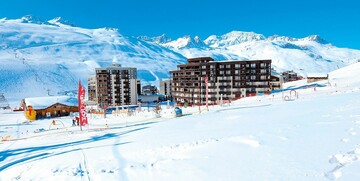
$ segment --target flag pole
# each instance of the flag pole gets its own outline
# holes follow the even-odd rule
[[[84,102],[85,96],[85,90],[82,86],[80,79],[79,80],[79,85],[78,96],[79,112],[79,119],[80,129],[82,132],[82,126],[86,125],[87,123],[88,125],[88,118],[87,120],[86,110]]]

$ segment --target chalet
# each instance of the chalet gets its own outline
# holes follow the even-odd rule
[[[324,80],[328,80],[328,74],[320,73],[311,73],[307,74],[307,83],[310,83]]]
[[[32,108],[36,113],[36,119],[47,118],[55,117],[68,116],[72,113],[74,112],[78,112],[78,99],[74,97],[66,96],[50,96],[46,97],[37,97],[27,98],[23,99],[21,103],[22,107],[27,107],[31,106]]]
[[[283,82],[288,82],[292,81],[301,80],[303,77],[297,74],[296,72],[292,71],[284,71],[286,72],[282,72],[281,75],[283,78]]]
[[[283,89],[283,82],[284,84],[283,77],[279,74],[275,74],[275,73],[271,75],[270,86],[271,90],[278,90]]]

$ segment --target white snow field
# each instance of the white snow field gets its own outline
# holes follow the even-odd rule
[[[71,117],[56,119],[56,126],[51,125],[52,118],[27,123],[22,113],[4,112],[0,114],[0,132],[3,141],[0,142],[0,180],[166,180],[313,180],[360,180],[360,79],[358,75],[360,62],[331,73],[329,82],[320,82],[320,84],[331,83],[324,87],[297,89],[298,100],[288,92],[264,96],[246,98],[221,106],[211,106],[207,112],[203,106],[199,114],[199,107],[183,108],[184,117],[171,118],[172,109],[163,108],[162,118],[156,118],[154,113],[146,108],[132,116],[125,114],[103,117],[88,114],[90,126],[84,127],[82,132],[78,127],[71,127]],[[286,85],[295,86],[304,85],[304,80]],[[282,96],[291,96],[291,101],[283,101]]]

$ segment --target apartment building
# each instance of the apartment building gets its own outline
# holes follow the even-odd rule
[[[88,89],[89,93],[89,100],[96,101],[99,105],[104,106],[134,105],[138,104],[137,103],[138,87],[140,86],[140,82],[137,78],[137,72],[136,68],[123,67],[119,64],[112,64],[111,66],[103,68],[95,68],[96,75],[89,77]]]
[[[164,95],[168,97],[171,97],[171,80],[169,79],[162,79],[160,82],[159,93]]]
[[[97,98],[96,94],[97,90],[96,92],[97,87],[96,84],[97,86],[96,81],[97,83],[96,79],[96,75],[91,75],[93,76],[88,77],[88,100],[91,101],[97,102]]]
[[[200,57],[198,58],[194,58],[188,59],[188,64],[182,64],[177,66],[177,70],[170,71],[172,78],[172,82],[171,86],[172,96],[177,103],[184,103],[201,105],[206,103],[206,91],[205,76],[208,80],[208,104],[218,104],[224,100],[232,100],[248,96],[252,96],[261,93],[268,93],[272,90],[270,89],[271,73],[271,60],[260,60],[238,61],[219,61],[215,62],[211,57]]]

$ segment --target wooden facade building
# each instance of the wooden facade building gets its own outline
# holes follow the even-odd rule
[[[36,112],[37,113],[36,118],[39,119],[44,118],[57,117],[68,116],[73,112],[77,112],[79,111],[78,106],[71,106],[58,103],[57,103],[43,109],[34,109]]]
[[[23,99],[21,105],[22,107],[26,107],[31,106],[34,111],[36,111],[36,119],[49,118],[67,116],[71,115],[71,113],[77,112],[79,111],[77,98],[68,96],[50,96],[48,97],[39,97],[27,98]]]
[[[307,83],[310,83],[324,80],[328,80],[329,75],[328,74],[318,73],[309,73],[307,76]]]

